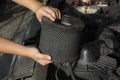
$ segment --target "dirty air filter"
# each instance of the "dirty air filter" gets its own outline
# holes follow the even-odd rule
[[[62,16],[61,20],[58,20],[54,22],[45,17],[43,19],[41,27],[41,32],[39,48],[42,53],[46,53],[50,55],[52,57],[52,61],[56,64],[57,62],[57,64],[62,63],[67,63],[65,62],[71,63],[76,60],[79,56],[79,52],[80,46],[82,43],[82,38],[83,34],[82,31],[84,27],[84,23],[79,19],[77,19],[71,16],[65,15],[63,16]]]

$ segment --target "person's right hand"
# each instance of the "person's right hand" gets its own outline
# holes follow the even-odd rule
[[[43,6],[45,5],[41,6],[35,13],[37,18],[41,23],[42,19],[43,16],[47,17],[53,21],[55,21],[55,19],[60,19],[61,17],[60,11],[56,8],[55,8],[48,6]]]
[[[45,54],[41,54],[39,50],[37,48],[31,47],[29,49],[29,53],[30,55],[28,56],[40,64],[44,66],[45,65],[49,64],[53,61],[51,61],[51,57],[49,55]]]

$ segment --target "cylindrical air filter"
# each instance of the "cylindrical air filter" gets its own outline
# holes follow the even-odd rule
[[[77,59],[78,59],[80,52],[80,46],[82,43],[83,36],[83,32],[82,31],[84,27],[84,23],[81,20],[71,16],[65,15],[61,17],[63,18],[62,19],[54,22],[45,17],[44,17],[42,22],[41,27],[40,39],[39,48],[42,53],[46,53],[50,55],[51,56],[54,63],[59,63],[72,62],[76,60]]]

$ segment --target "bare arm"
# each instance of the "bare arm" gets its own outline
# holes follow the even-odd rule
[[[36,16],[41,23],[41,21],[43,16],[45,16],[52,20],[53,21],[55,21],[55,19],[60,19],[61,17],[60,11],[58,9],[48,6],[43,5],[43,4],[36,0],[12,0],[12,1],[17,3],[33,11],[36,15]]]
[[[12,0],[12,1],[17,3],[33,11],[34,12],[36,12],[39,8],[43,6],[44,5],[36,0]]]
[[[0,37],[0,52],[11,54],[13,54],[21,56],[28,57],[34,60],[43,65],[45,65],[51,63],[51,61],[50,56],[43,54],[41,54],[37,48],[29,47],[24,46],[11,41],[4,38]]]

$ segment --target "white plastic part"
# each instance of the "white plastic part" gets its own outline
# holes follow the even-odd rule
[[[103,4],[99,3],[98,5],[94,5],[86,6],[75,6],[75,8],[79,11],[84,14],[92,14],[96,13],[98,9],[106,7],[108,7],[108,5],[107,4]]]
[[[98,6],[79,6],[75,7],[77,10],[84,14],[92,14],[96,13],[99,8]]]

